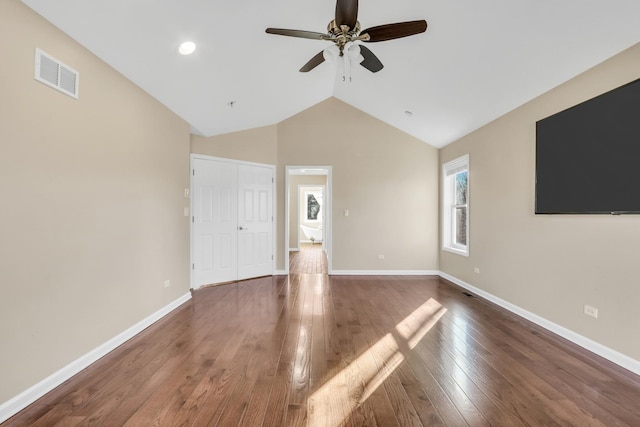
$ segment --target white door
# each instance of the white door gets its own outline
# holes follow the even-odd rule
[[[194,159],[193,194],[194,257],[193,262],[195,288],[208,284],[217,283],[236,280],[237,276],[237,191],[237,165],[232,163],[210,160]]]
[[[273,219],[272,215],[273,199],[273,168],[240,164],[230,161],[193,158],[192,196],[193,248],[193,287],[197,289],[203,285],[226,282],[273,274]]]
[[[273,256],[272,231],[273,227],[272,205],[273,183],[273,169],[266,167],[239,165],[238,184],[239,189],[238,202],[238,279],[263,276],[272,274]]]

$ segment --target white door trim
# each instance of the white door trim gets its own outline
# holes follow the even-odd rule
[[[283,258],[284,262],[284,270],[282,271],[285,275],[289,273],[289,255],[290,249],[289,240],[290,214],[289,216],[290,204],[290,181],[291,171],[303,169],[322,170],[326,172],[321,174],[327,176],[327,180],[325,190],[325,220],[324,222],[326,243],[325,248],[327,253],[328,273],[332,274],[332,213],[333,209],[332,196],[332,166],[285,166],[285,218],[284,237],[285,241]]]
[[[193,164],[195,159],[208,160],[232,163],[238,165],[244,165],[265,167],[273,170],[272,214],[273,218],[272,224],[273,248],[274,257],[272,264],[272,271],[275,275],[276,269],[277,239],[276,233],[277,213],[277,188],[275,184],[277,181],[276,174],[277,170],[275,165],[244,161],[191,153],[190,158],[189,174],[190,178],[189,214],[190,256],[190,263],[192,267],[190,270],[190,288],[194,290],[194,245],[195,241],[194,237],[193,208],[193,188],[194,166]]]

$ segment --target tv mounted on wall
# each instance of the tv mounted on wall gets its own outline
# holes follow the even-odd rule
[[[640,214],[640,79],[632,82],[541,120],[536,123],[536,214]]]

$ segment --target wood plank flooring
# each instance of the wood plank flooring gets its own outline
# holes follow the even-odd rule
[[[300,251],[295,251],[290,253],[290,273],[295,274],[311,274],[326,273],[328,272],[327,259],[322,248],[322,244],[300,243]]]
[[[640,426],[640,378],[635,375],[481,299],[464,296],[461,289],[436,277],[332,277],[319,273],[293,273],[286,277],[262,278],[198,290],[191,301],[1,425],[7,426],[420,426]]]

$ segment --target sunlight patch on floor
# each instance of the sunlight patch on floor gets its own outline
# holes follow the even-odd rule
[[[445,308],[432,297],[395,326],[393,330],[385,335],[325,383],[311,395],[308,401],[308,425],[336,427],[344,424],[348,417],[374,393],[405,359],[408,354],[424,337],[446,312]]]

